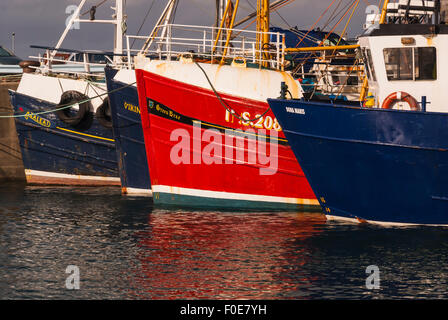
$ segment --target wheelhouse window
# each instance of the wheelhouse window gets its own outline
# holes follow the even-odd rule
[[[384,56],[387,76],[389,81],[400,80],[437,80],[436,55],[436,49],[433,47],[413,47],[411,48],[390,48],[384,49]]]
[[[415,60],[415,76],[416,80],[433,80],[437,79],[436,56],[436,49],[433,47],[418,47],[420,48],[415,48],[414,52]]]

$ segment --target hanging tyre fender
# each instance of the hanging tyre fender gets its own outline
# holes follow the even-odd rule
[[[110,106],[108,97],[103,102],[97,109],[95,114],[96,118],[101,125],[106,128],[111,129],[112,127],[112,119]]]
[[[78,104],[79,107],[78,110],[72,107],[56,111],[56,113],[63,122],[68,124],[75,128],[82,127],[90,127],[91,123],[90,119],[93,112],[93,107],[90,101],[85,100],[89,100],[89,97],[77,91],[72,90],[64,92],[61,96],[60,102],[56,108],[60,107],[64,107],[76,104],[84,100],[85,102]]]
[[[414,97],[409,94],[405,92],[398,91],[391,94],[385,99],[382,105],[383,110],[384,109],[391,109],[395,103],[399,101],[403,101],[407,103],[413,111],[422,111],[418,102]]]

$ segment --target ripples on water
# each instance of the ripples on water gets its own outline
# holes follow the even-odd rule
[[[163,210],[153,208],[151,201],[145,198],[122,197],[118,188],[47,188],[16,185],[3,185],[0,190],[0,298],[5,299],[324,299],[447,298],[447,285],[448,229],[419,227],[409,228],[390,228],[325,222],[321,215],[302,213],[259,213]],[[65,289],[66,268],[69,264],[80,267],[81,290]],[[381,290],[366,290],[366,268],[369,264],[380,267]]]

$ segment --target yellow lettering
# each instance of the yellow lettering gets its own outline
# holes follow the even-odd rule
[[[140,114],[140,110],[139,107],[129,103],[125,102],[124,104],[124,108],[129,111]]]
[[[48,120],[40,117],[32,113],[29,112],[28,111],[24,117],[26,120],[30,119],[35,122],[42,126],[46,127],[50,127],[51,126],[51,122]]]

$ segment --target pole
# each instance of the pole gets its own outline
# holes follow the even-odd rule
[[[172,14],[178,0],[169,0],[161,15],[155,25],[153,29],[139,53],[145,55],[150,48],[158,33],[163,25],[165,25],[162,29],[162,34],[160,38],[160,40],[162,40],[166,33],[166,25],[171,23],[172,19]]]
[[[216,0],[216,12],[215,25],[213,26],[217,27],[219,26],[220,16],[220,0]]]
[[[262,41],[262,45],[261,52],[263,53],[262,56],[263,61],[262,64],[264,67],[268,67],[269,63],[270,56],[269,51],[270,37],[269,33],[270,19],[270,9],[269,0],[262,0],[261,13],[261,23]]]
[[[12,46],[11,48],[13,53],[15,54],[15,32],[13,32],[12,35]]]
[[[116,0],[115,15],[115,34],[114,49],[114,54],[119,55],[123,54],[123,27],[125,23],[125,16],[124,11],[123,0]],[[121,57],[117,56],[114,57],[114,62],[117,63],[121,61]]]
[[[361,46],[357,45],[341,45],[337,46],[332,46],[316,47],[312,47],[292,48],[286,48],[285,51],[286,52],[290,53],[305,52],[326,51],[339,50],[346,50],[357,49]]]
[[[380,22],[379,23],[381,24],[385,24],[387,16],[387,7],[389,3],[389,0],[385,0],[385,2],[384,2],[380,18]]]
[[[228,28],[231,30],[228,30],[226,42],[224,47],[223,56],[222,54],[221,64],[223,64],[225,59],[225,57],[227,54],[228,48],[232,33],[233,26],[238,8],[240,0],[236,0],[235,8],[234,8],[231,19],[230,25]]]
[[[72,16],[64,31],[55,47],[55,51],[54,49],[49,57],[48,64],[50,64],[52,59],[54,58],[57,52],[71,28],[73,24],[79,17],[80,12],[86,1],[87,0],[82,0],[78,7]]]
[[[234,26],[235,28],[244,23],[252,19],[257,16],[257,11],[248,15],[248,16],[241,20],[237,22],[235,22]],[[278,0],[270,4],[270,9],[271,11],[277,9],[278,6],[283,4],[286,1],[284,0]]]
[[[441,15],[441,2],[440,0],[436,0],[435,3],[435,9],[434,20],[434,24],[437,25],[442,21],[440,21]],[[444,6],[446,6],[446,1],[442,1],[444,2]],[[443,17],[444,19],[447,17]]]

